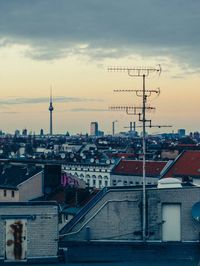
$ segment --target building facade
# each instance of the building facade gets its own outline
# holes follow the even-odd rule
[[[54,202],[37,202],[11,203],[0,203],[0,261],[10,262],[31,261],[37,261],[41,262],[44,260],[57,260],[58,246],[58,205]]]
[[[142,185],[143,181],[143,162],[140,160],[121,159],[112,170],[111,173],[111,179],[110,177],[111,182],[111,186],[135,186]],[[146,161],[146,171],[145,176],[146,184],[149,185],[157,185],[158,181],[159,178],[162,172],[168,165],[169,164],[165,161]]]
[[[98,123],[96,122],[91,122],[90,127],[90,135],[93,136],[98,136]]]
[[[70,164],[66,165],[63,165],[63,170],[70,174],[75,176],[82,180],[86,183],[86,185],[90,187],[101,188],[106,187],[111,185],[110,176],[111,171],[113,167],[113,164]]]
[[[86,206],[82,212],[82,214],[73,221],[73,219],[61,230],[60,234],[65,240],[82,241],[86,240],[97,241],[128,241],[139,242],[143,241],[142,230],[143,230],[142,219],[142,188],[121,188],[108,188],[104,193],[97,195],[95,204]],[[200,221],[195,220],[192,216],[192,210],[194,205],[200,201],[200,187],[189,187],[169,188],[150,188],[146,190],[146,196],[147,200],[146,207],[147,212],[146,223],[146,242],[199,242]]]

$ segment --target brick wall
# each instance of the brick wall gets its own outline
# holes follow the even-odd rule
[[[57,205],[45,205],[27,206],[19,206],[21,205],[15,206],[5,206],[1,204],[0,207],[0,257],[4,259],[5,253],[5,223],[6,219],[1,215],[7,215],[11,217],[13,215],[35,215],[36,219],[35,220],[27,219],[27,258],[29,259],[33,258],[48,257],[57,256],[58,246],[58,209]]]
[[[83,218],[63,240],[73,240],[75,241],[86,240],[87,236],[86,227],[89,227],[90,235],[91,240],[128,240],[137,241],[142,239],[142,189],[117,188],[109,191]],[[189,188],[153,189],[147,189],[147,223],[148,233],[147,241],[162,241],[162,205],[167,203],[171,204],[176,203],[181,204],[181,241],[199,241],[200,224],[192,218],[191,213],[192,207],[196,202],[200,201],[200,187],[187,187]]]

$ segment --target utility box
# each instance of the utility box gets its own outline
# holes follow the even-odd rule
[[[58,205],[54,202],[0,202],[0,260],[7,262],[33,261],[46,262],[57,261],[58,247]]]

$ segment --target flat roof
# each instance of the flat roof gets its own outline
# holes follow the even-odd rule
[[[36,206],[43,205],[47,206],[49,205],[54,206],[58,206],[58,203],[55,201],[30,201],[26,202],[0,202],[0,206],[5,206],[3,205],[10,206]]]

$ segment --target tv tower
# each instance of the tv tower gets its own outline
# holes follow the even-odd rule
[[[50,103],[49,107],[50,115],[50,135],[53,135],[53,124],[52,121],[53,123],[52,118],[52,113],[54,109],[53,107],[52,96],[52,86],[50,89]]]

